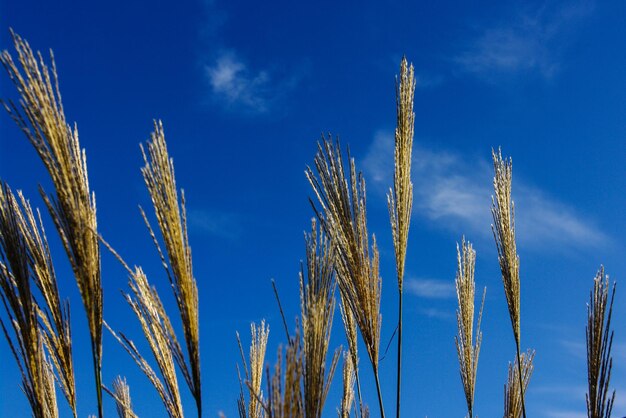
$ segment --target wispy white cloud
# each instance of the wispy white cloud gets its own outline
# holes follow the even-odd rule
[[[205,66],[206,75],[211,91],[214,100],[226,109],[258,114],[268,112],[296,86],[300,78],[297,74],[281,77],[267,69],[255,70],[248,65],[233,51],[222,51],[212,64]]]
[[[449,320],[454,318],[454,314],[453,312],[436,308],[425,308],[420,310],[420,313],[430,318],[444,320]]]
[[[447,228],[457,231],[461,230],[474,236],[491,237],[491,223],[492,167],[486,159],[466,157],[454,152],[428,149],[415,143],[412,175],[414,186],[414,214]],[[516,206],[516,230],[520,245],[538,249],[561,248],[587,248],[601,245],[607,238],[605,234],[593,226],[593,222],[581,215],[573,208],[514,175],[513,196]],[[387,132],[377,132],[364,160],[364,167],[374,188],[385,192],[392,183],[393,167],[393,135]]]
[[[453,281],[449,280],[449,281],[433,279],[406,279],[404,285],[406,291],[410,293],[423,298],[441,299],[452,298],[455,294],[455,287]]]
[[[213,210],[197,209],[190,209],[187,215],[190,233],[199,233],[229,240],[235,240],[239,238],[243,232],[243,228],[240,217],[235,214]]]
[[[461,52],[454,59],[466,71],[488,77],[498,74],[526,72],[534,72],[546,78],[552,77],[559,69],[562,54],[567,45],[566,38],[582,19],[589,14],[593,7],[590,1],[581,0],[551,7],[545,4],[537,10],[519,12],[508,21],[482,28],[477,36],[469,41]]]

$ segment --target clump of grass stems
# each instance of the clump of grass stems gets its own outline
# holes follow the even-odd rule
[[[587,306],[587,322],[586,333],[588,392],[586,396],[587,414],[589,418],[607,418],[611,416],[612,409],[615,398],[615,390],[609,396],[609,387],[611,375],[612,363],[611,351],[614,333],[611,329],[611,320],[613,304],[615,293],[615,282],[610,292],[609,280],[604,271],[605,267],[601,266],[594,279],[594,285],[590,295],[590,300]],[[609,301],[609,291],[611,296]]]
[[[161,398],[169,418],[184,418],[175,366],[175,362],[182,356],[182,350],[177,340],[170,320],[164,308],[156,289],[150,285],[144,272],[139,266],[133,270],[129,270],[129,286],[132,294],[126,294],[125,298],[139,321],[143,332],[152,352],[160,373],[163,379],[161,380],[145,358],[139,351],[133,342],[122,333],[117,334],[110,328],[108,329],[130,355],[155,388]]]
[[[4,261],[0,261],[0,267],[3,284],[1,286],[3,299],[14,302],[4,306],[12,309],[14,318],[27,318],[15,312],[15,302],[19,301],[23,309],[34,309],[36,314],[34,322],[18,321],[21,333],[26,330],[26,326],[37,327],[30,332],[36,333],[39,341],[49,353],[42,357],[36,352],[31,352],[35,358],[39,358],[47,364],[53,365],[57,372],[58,382],[74,416],[76,416],[76,394],[72,353],[72,340],[70,322],[69,303],[61,301],[49,246],[41,218],[37,211],[37,220],[28,200],[19,191],[16,197],[6,183],[0,183],[0,215],[2,219],[2,226],[0,232],[0,252]],[[31,282],[37,287],[42,298],[42,303],[37,302],[31,288]],[[40,373],[54,372],[44,367]],[[51,388],[54,389],[54,379]],[[11,340],[6,336],[11,345]],[[33,300],[27,303],[27,299]]]
[[[491,210],[493,218],[492,230],[496,244],[506,299],[513,331],[516,347],[517,359],[516,363],[519,369],[517,374],[520,380],[519,384],[521,408],[523,417],[526,418],[524,394],[526,387],[521,381],[523,374],[521,368],[523,363],[520,358],[521,345],[520,318],[520,280],[519,271],[520,261],[517,253],[515,237],[514,204],[511,197],[512,179],[512,159],[504,159],[500,149],[497,153],[492,150],[494,170],[494,196],[492,196],[492,206]]]
[[[520,418],[523,413],[523,394],[528,386],[533,370],[533,361],[535,353],[534,350],[530,350],[516,357],[514,366],[509,363],[507,382],[504,387],[504,418]]]
[[[399,297],[398,314],[397,369],[396,418],[400,418],[401,394],[402,336],[403,282],[409,230],[412,210],[413,194],[413,186],[411,180],[412,147],[413,143],[415,115],[413,109],[415,85],[414,71],[413,66],[408,64],[406,57],[402,58],[400,69],[400,76],[396,80],[396,98],[397,124],[395,132],[394,169],[394,185],[388,194],[388,203],[395,254]]]
[[[306,418],[321,418],[324,405],[340,355],[342,349],[337,349],[331,359],[330,366],[326,374],[326,358],[329,347],[335,303],[334,293],[335,289],[334,267],[335,249],[323,232],[318,232],[316,220],[312,219],[311,233],[305,234],[306,248],[306,273],[303,265],[300,274],[300,292],[302,327],[303,343],[303,374],[304,408]]]
[[[245,373],[245,383],[239,375],[240,387],[240,395],[238,399],[238,409],[240,418],[263,418],[265,415],[263,394],[261,388],[264,369],[264,362],[269,332],[269,328],[263,320],[260,325],[251,324],[251,343],[249,353],[249,359],[250,367],[247,365],[240,338],[237,332],[237,338]],[[244,394],[244,383],[248,389],[249,400],[247,409]]]
[[[349,172],[346,176],[340,145],[338,139],[333,143],[331,139],[322,138],[314,161],[317,175],[307,166],[306,174],[321,207],[319,211],[312,205],[325,231],[337,249],[336,265],[337,281],[345,308],[351,310],[364,342],[374,374],[381,417],[385,417],[379,377],[379,353],[381,318],[380,312],[381,280],[379,273],[379,255],[375,238],[370,249],[366,215],[366,198],[365,181],[361,172],[357,173],[354,160],[348,155],[349,162]]]
[[[480,327],[486,291],[486,287],[483,293],[482,300],[476,325],[476,332],[474,338],[474,326],[475,280],[474,276],[476,253],[473,249],[472,245],[463,238],[460,247],[457,243],[457,270],[455,283],[458,305],[457,314],[458,335],[455,340],[460,367],[460,374],[467,404],[469,418],[474,418],[474,399],[478,362],[482,338]]]
[[[267,371],[268,379],[268,400],[264,407],[267,418],[300,418],[304,417],[304,402],[301,383],[303,372],[302,350],[300,332],[299,328],[297,328],[294,336],[290,338],[286,348],[279,347],[275,366],[272,373],[268,367]]]
[[[13,331],[14,338],[11,337],[4,321],[0,320],[0,325],[21,373],[21,387],[28,400],[34,418],[56,418],[58,414],[52,367],[45,354],[43,333],[38,320],[40,309],[35,299],[31,281],[32,267],[28,239],[24,237],[24,217],[13,194],[7,185],[3,183],[0,188],[0,295]]]
[[[184,192],[181,190],[181,199],[179,200],[176,186],[173,161],[168,154],[162,122],[154,122],[154,130],[145,148],[141,147],[145,165],[142,169],[144,180],[151,197],[157,220],[167,253],[167,261],[160,247],[143,211],[142,215],[149,229],[160,256],[173,290],[181,318],[187,350],[189,366],[182,356],[176,358],[178,364],[183,371],[188,385],[196,402],[198,417],[201,417],[202,406],[199,337],[199,312],[197,284],[193,274],[191,250],[188,237]]]
[[[103,306],[101,281],[100,252],[98,242],[95,195],[89,189],[85,151],[80,148],[77,127],[73,128],[67,123],[62,103],[54,59],[51,52],[51,72],[40,53],[35,55],[28,43],[11,31],[18,58],[19,67],[7,50],[3,51],[0,60],[7,71],[20,96],[20,110],[14,102],[3,102],[6,109],[34,147],[50,175],[56,194],[50,195],[40,189],[70,261],[87,315],[90,334],[98,407],[98,416],[102,417],[102,387],[101,383]]]

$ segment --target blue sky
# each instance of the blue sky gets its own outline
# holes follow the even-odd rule
[[[465,405],[454,345],[456,303],[453,285],[456,262],[455,244],[464,234],[477,248],[476,286],[487,287],[475,410],[483,417],[501,416],[507,365],[515,353],[490,225],[491,147],[499,147],[514,160],[514,187],[522,286],[522,346],[537,349],[534,373],[527,396],[529,417],[585,417],[585,314],[591,281],[601,263],[618,283],[614,317],[615,332],[613,385],[617,390],[615,416],[626,416],[626,295],[623,290],[626,187],[626,3],[614,1],[529,2],[495,1],[482,3],[393,1],[380,4],[357,2],[138,2],[0,1],[0,47],[10,48],[9,26],[41,50],[54,49],[68,121],[76,121],[87,156],[91,185],[97,196],[100,232],[131,263],[142,265],[172,310],[175,306],[136,205],[150,206],[139,170],[142,163],[138,144],[148,139],[153,119],[162,118],[179,185],[185,189],[188,204],[190,236],[201,301],[201,334],[205,416],[236,416],[238,350],[234,334],[238,329],[247,345],[249,323],[266,318],[271,328],[267,360],[273,364],[278,345],[285,340],[269,280],[275,278],[289,319],[298,315],[298,269],[304,254],[303,231],[309,227],[311,191],[303,172],[312,161],[320,134],[330,132],[347,144],[367,179],[369,230],[376,233],[381,250],[381,274],[383,278],[383,347],[393,333],[396,307],[395,270],[385,195],[392,178],[392,151],[395,120],[394,76],[404,53],[415,65],[417,88],[415,93],[414,212],[407,259],[403,405],[405,416],[436,417],[463,416]],[[0,115],[0,177],[42,206],[36,186],[51,187],[39,159],[7,115]],[[48,228],[62,289],[71,302],[80,416],[95,412],[87,330],[77,289],[51,224]],[[166,416],[154,390],[111,336],[104,335],[104,381],[110,383],[117,374],[127,375],[136,409],[141,416]],[[104,252],[105,320],[143,345],[139,328],[118,290],[127,288],[124,270]],[[26,415],[27,404],[18,387],[14,362],[2,362],[0,416]],[[381,362],[384,399],[391,414],[395,388],[395,362],[392,354]],[[375,389],[364,361],[362,382],[368,403],[375,408]],[[324,416],[334,416],[341,384],[337,374]],[[16,97],[7,77],[1,76],[1,97]],[[339,316],[335,317],[333,345],[344,344]],[[9,357],[7,343],[0,342],[0,358]],[[184,395],[189,415],[195,410],[190,396]],[[115,408],[108,398],[105,409],[111,417]]]

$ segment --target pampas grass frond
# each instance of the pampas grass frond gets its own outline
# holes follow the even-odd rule
[[[34,147],[49,172],[57,194],[52,196],[41,191],[72,266],[87,315],[90,333],[99,413],[102,418],[101,365],[102,349],[102,295],[99,246],[98,242],[95,195],[90,192],[85,152],[80,147],[77,128],[70,127],[66,120],[60,94],[54,59],[51,53],[51,74],[40,53],[36,56],[27,42],[12,32],[20,69],[8,51],[2,51],[0,59],[20,95],[21,112],[13,102],[3,102],[6,109]]]
[[[249,358],[250,368],[246,362],[242,344],[238,332],[237,339],[242,359],[244,366],[246,381],[242,381],[241,376],[239,376],[240,386],[240,395],[238,401],[238,408],[240,417],[245,418],[263,418],[265,415],[263,394],[261,388],[264,369],[265,356],[269,333],[269,326],[266,326],[265,321],[261,321],[260,327],[253,323],[251,325],[251,343],[249,353]],[[244,393],[243,389],[244,385],[248,387],[249,398],[248,407],[246,408]]]
[[[520,278],[519,273],[520,261],[517,253],[515,237],[514,204],[511,197],[512,181],[512,159],[503,159],[500,149],[497,154],[493,149],[492,152],[494,171],[494,196],[492,196],[492,214],[494,223],[492,227],[497,249],[506,299],[516,345],[517,359],[517,365],[521,368],[521,342],[520,311],[521,307],[520,298]],[[521,400],[522,415],[526,418],[524,394],[522,392]],[[525,386],[520,383],[518,386],[521,390],[525,390]],[[523,374],[520,368],[518,375],[521,380]]]
[[[492,154],[495,174],[493,182],[495,194],[492,198],[492,214],[494,223],[492,227],[497,249],[507,303],[516,343],[520,345],[520,292],[519,259],[516,249],[514,215],[514,203],[511,198],[512,170],[512,159],[503,159],[500,149],[496,155],[494,150]]]
[[[171,330],[171,324],[155,288],[151,287],[146,276],[140,267],[130,273],[129,285],[133,294],[126,294],[125,297],[140,323],[145,337],[149,344],[163,381],[157,375],[145,358],[139,351],[133,342],[122,333],[117,334],[107,325],[112,334],[131,356],[156,389],[170,418],[184,418],[175,366],[175,357],[183,353],[175,353],[180,347]]]
[[[400,69],[400,75],[396,82],[396,98],[397,124],[395,132],[395,144],[394,185],[388,194],[388,204],[396,262],[396,266],[399,294],[398,319],[397,368],[396,418],[400,418],[401,384],[402,350],[402,318],[403,284],[408,237],[412,210],[413,194],[413,186],[411,180],[411,169],[415,114],[413,108],[415,85],[414,71],[413,66],[408,64],[406,57],[402,58]]]
[[[335,250],[323,232],[318,232],[316,220],[312,219],[311,233],[305,234],[306,248],[306,276],[303,265],[300,274],[300,293],[303,341],[303,381],[305,417],[310,418],[321,418],[324,405],[339,358],[341,350],[337,349],[332,357],[328,373],[326,373],[326,358],[329,347],[335,303],[334,266]]]
[[[124,377],[117,376],[113,382],[113,391],[112,391],[105,387],[104,390],[112,396],[116,403],[116,410],[119,418],[137,418],[137,415],[133,411],[130,393],[130,389]]]
[[[611,318],[616,285],[614,283],[611,291],[608,278],[605,274],[603,265],[601,266],[594,279],[594,285],[590,295],[590,301],[587,307],[587,315],[588,319],[586,330],[587,357],[588,391],[586,395],[587,412],[588,418],[607,418],[611,416],[612,409],[615,398],[615,390],[609,396],[609,389],[612,365],[612,358],[611,353],[613,338],[613,332],[611,328]],[[609,301],[609,291],[611,296]]]
[[[394,171],[394,187],[388,192],[388,205],[391,223],[398,278],[398,287],[402,292],[406,254],[413,199],[413,187],[411,179],[411,169],[415,114],[413,110],[415,83],[413,64],[409,65],[405,57],[403,57],[400,68],[400,75],[396,83],[396,98],[397,124],[395,132]]]
[[[350,418],[350,412],[355,399],[354,385],[355,383],[355,370],[353,360],[349,352],[344,352],[343,375],[343,389],[341,403],[338,413],[339,418]]]
[[[476,327],[476,331],[474,339],[474,320],[475,286],[474,271],[476,254],[471,244],[463,238],[460,249],[457,243],[457,272],[455,281],[458,305],[457,315],[458,335],[455,340],[460,367],[460,373],[468,409],[469,418],[473,418],[476,378],[482,335],[480,327],[486,291],[484,290]]]
[[[195,399],[199,418],[202,410],[201,397],[200,350],[199,343],[199,318],[198,293],[196,281],[193,275],[191,251],[188,238],[184,192],[181,192],[181,198],[179,202],[175,179],[173,162],[168,153],[162,123],[159,121],[154,123],[154,130],[145,150],[141,147],[145,165],[141,170],[154,207],[156,216],[167,252],[170,269],[158,245],[152,229],[148,223],[148,227],[155,241],[174,292],[181,318],[189,361],[189,366],[183,361],[177,362],[185,375],[190,375],[191,379],[186,380]]]
[[[523,413],[523,405],[522,394],[526,391],[534,368],[533,361],[535,354],[535,350],[529,350],[524,354],[523,352],[519,357],[521,362],[519,365],[516,357],[515,366],[509,363],[507,383],[504,388],[504,418],[520,418]],[[519,388],[521,383],[524,388]],[[517,374],[521,371],[521,375]]]
[[[349,157],[349,173],[346,177],[340,145],[338,140],[334,143],[329,139],[322,138],[314,161],[318,178],[310,167],[307,167],[306,174],[321,207],[321,212],[314,209],[325,231],[337,249],[337,258],[336,262],[337,280],[343,300],[352,312],[362,336],[373,370],[377,388],[381,417],[385,418],[378,370],[381,318],[380,312],[381,280],[379,273],[379,255],[374,235],[371,251],[366,217],[366,200],[365,181],[361,173],[357,174],[354,160]]]

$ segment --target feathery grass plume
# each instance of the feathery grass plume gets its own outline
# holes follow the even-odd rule
[[[400,67],[400,76],[396,78],[396,98],[397,124],[395,132],[394,171],[394,185],[388,194],[388,203],[395,254],[399,295],[398,316],[397,368],[396,417],[400,417],[401,389],[402,329],[402,316],[403,282],[409,229],[412,210],[413,194],[413,186],[411,180],[412,147],[413,143],[415,114],[413,110],[415,83],[413,64],[409,65],[405,56],[403,57]]]
[[[183,361],[178,363],[181,369],[190,369],[191,380],[186,380],[195,399],[199,418],[202,410],[199,335],[199,313],[197,284],[193,275],[191,251],[188,238],[184,192],[181,191],[181,199],[179,203],[175,179],[173,162],[168,153],[162,123],[155,121],[151,139],[146,145],[147,152],[141,147],[145,165],[141,170],[148,190],[150,194],[159,226],[167,252],[170,268],[168,265],[144,213],[142,213],[158,250],[172,287],[180,313],[189,360],[189,366]]]
[[[306,282],[303,264],[300,275],[300,292],[303,344],[303,380],[305,417],[310,418],[321,418],[324,405],[339,358],[341,350],[337,349],[332,357],[328,373],[326,373],[326,361],[330,340],[335,302],[334,294],[335,288],[334,269],[335,249],[322,231],[318,232],[317,222],[312,218],[311,233],[305,234],[306,248]]]
[[[296,334],[289,341],[283,353],[283,347],[279,347],[277,357],[277,361],[274,367],[274,372],[270,373],[269,366],[267,370],[268,392],[269,399],[267,403],[264,407],[268,418],[304,418],[304,403],[301,384],[301,379],[303,372],[301,339],[299,329],[296,329]]]
[[[363,404],[362,400],[358,365],[359,361],[357,339],[357,326],[352,312],[349,307],[347,309],[342,295],[342,302],[340,305],[340,311],[348,345],[348,352],[351,358],[354,372],[357,390],[357,400],[356,405],[358,408],[358,416],[362,418],[364,417],[363,412]]]
[[[175,366],[176,358],[182,357],[182,351],[173,331],[172,325],[155,288],[151,287],[146,276],[140,267],[136,267],[134,271],[130,271],[129,285],[133,294],[126,294],[125,298],[141,324],[142,330],[148,342],[163,380],[160,379],[144,357],[139,351],[133,342],[122,333],[117,334],[105,324],[112,334],[131,356],[156,389],[170,418],[184,418]]]
[[[44,394],[46,400],[45,404],[47,409],[46,416],[52,418],[58,418],[58,408],[56,394],[55,382],[54,367],[44,352],[42,359],[43,363],[42,365],[43,373]]]
[[[7,184],[4,195],[12,202],[12,209],[25,245],[32,278],[42,297],[44,303],[36,305],[40,325],[42,341],[50,355],[47,361],[53,364],[58,374],[58,382],[74,416],[77,416],[75,382],[72,355],[72,344],[69,305],[68,301],[61,302],[55,272],[43,223],[39,212],[37,212],[37,220],[28,200],[18,191],[16,200]]]
[[[4,321],[0,320],[0,325],[21,373],[22,381],[21,387],[27,398],[32,412],[34,418],[54,418],[58,415],[51,367],[45,356],[43,341],[38,321],[38,308],[32,292],[28,245],[20,227],[20,211],[14,196],[7,185],[3,183],[0,187],[0,295],[13,331],[14,339],[10,335]]]
[[[355,370],[352,358],[349,352],[344,352],[343,375],[343,389],[341,403],[338,413],[339,418],[350,418],[350,411],[355,398],[354,386],[355,382]]]
[[[374,235],[370,251],[366,214],[366,198],[365,181],[361,172],[357,173],[354,160],[348,154],[349,164],[349,173],[346,177],[340,145],[338,140],[333,144],[331,139],[322,138],[314,161],[318,177],[309,166],[305,172],[321,206],[321,212],[310,201],[325,231],[337,249],[336,269],[337,273],[337,280],[343,300],[352,312],[364,342],[371,363],[376,384],[381,417],[385,417],[379,378],[379,353],[381,318],[380,312],[381,280],[379,273],[379,255]]]
[[[133,411],[130,393],[130,389],[124,377],[117,376],[113,382],[113,392],[104,386],[104,390],[113,397],[116,403],[116,410],[119,418],[137,418],[137,415]]]
[[[457,243],[457,270],[455,283],[457,295],[458,306],[457,315],[458,335],[455,340],[460,367],[460,374],[467,403],[469,418],[473,418],[475,385],[482,335],[480,328],[486,290],[484,290],[476,327],[476,336],[474,340],[474,320],[475,286],[474,274],[476,253],[473,249],[472,245],[463,238],[460,248]]]
[[[521,368],[522,363],[520,359],[521,345],[520,322],[520,294],[519,257],[516,250],[514,214],[514,203],[511,198],[512,176],[512,159],[503,159],[500,148],[497,153],[492,149],[492,154],[495,174],[493,182],[495,194],[492,198],[492,206],[491,210],[493,218],[492,230],[496,244],[506,299],[510,316],[516,346],[517,360],[516,364]],[[526,418],[524,396],[521,392],[521,403],[522,415]],[[520,383],[517,387],[521,390],[525,390],[525,386]],[[521,369],[517,371],[519,378],[523,378]]]
[[[243,390],[244,383],[239,375],[240,387],[240,395],[238,401],[238,407],[240,418],[262,418],[265,416],[263,402],[263,394],[261,388],[266,349],[269,333],[269,326],[266,326],[264,319],[259,326],[253,323],[251,325],[251,343],[249,353],[250,368],[246,362],[242,344],[238,332],[237,337],[245,373],[245,385],[247,386],[249,395],[249,401],[247,409],[246,408]]]
[[[526,392],[533,370],[533,362],[535,350],[529,350],[524,354],[523,352],[519,357],[521,363],[521,367],[516,357],[514,366],[509,362],[507,382],[504,387],[504,418],[521,418],[523,411],[523,406],[522,393]],[[523,390],[519,387],[523,384]]]
[[[586,330],[587,359],[588,379],[588,393],[586,394],[587,414],[589,418],[610,418],[615,397],[615,391],[609,396],[609,387],[611,375],[612,363],[611,348],[612,350],[613,332],[611,328],[611,322],[612,310],[615,292],[615,282],[613,286],[609,303],[609,280],[604,271],[605,267],[601,266],[594,279],[594,285],[590,295],[590,301],[587,307],[587,315],[588,319]]]
[[[103,302],[102,297],[100,255],[97,230],[95,195],[90,191],[87,172],[86,155],[80,147],[77,128],[72,128],[66,121],[60,93],[54,58],[51,52],[51,73],[39,52],[36,57],[29,44],[16,34],[11,31],[21,70],[8,51],[2,51],[0,59],[21,97],[20,102],[21,112],[13,102],[3,102],[6,109],[34,147],[49,172],[56,191],[55,197],[40,189],[70,261],[87,315],[90,334],[98,405],[98,415],[102,418],[102,394],[101,383]]]

